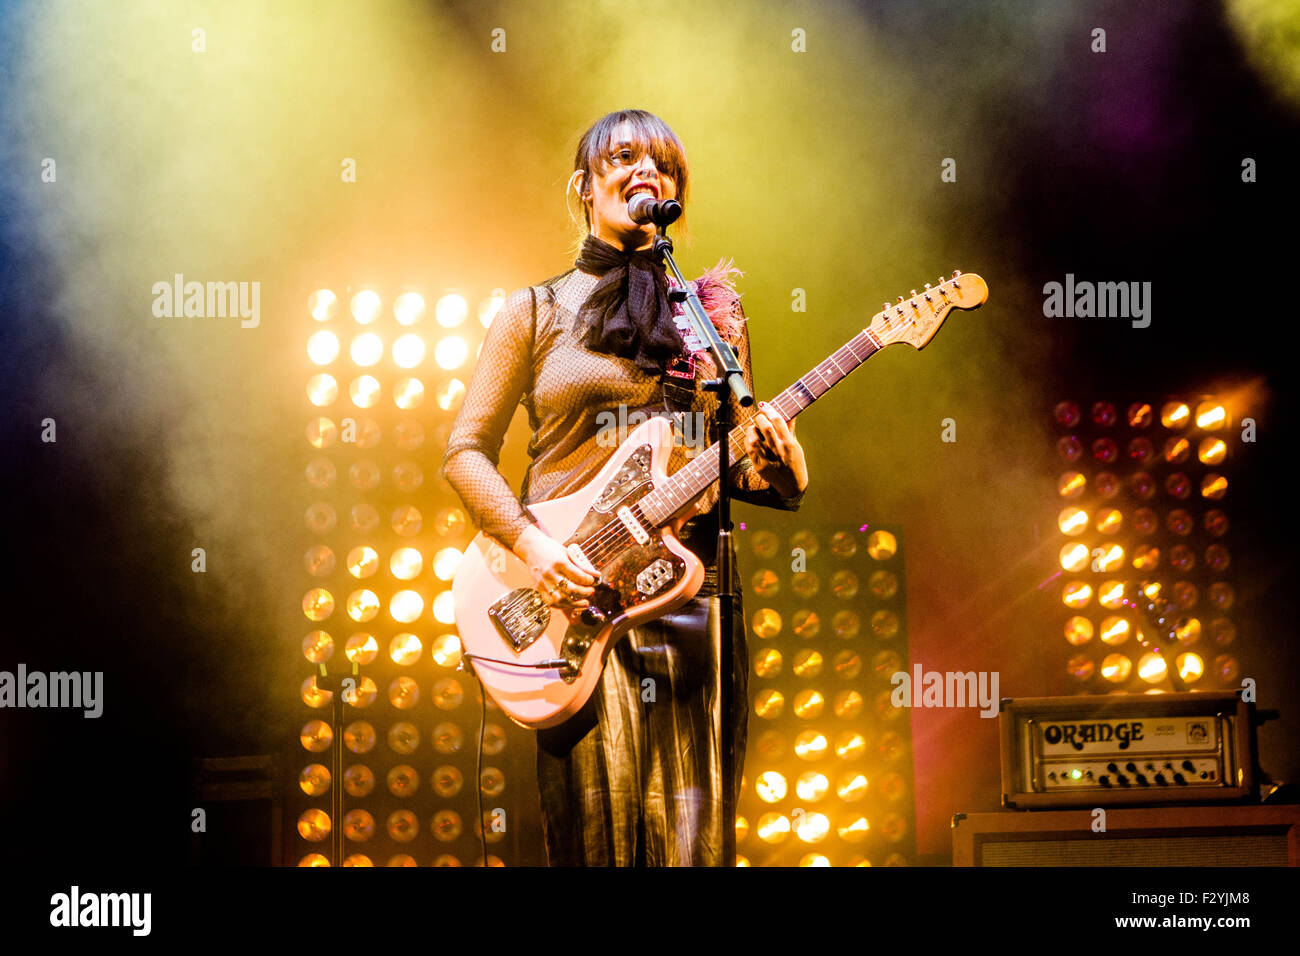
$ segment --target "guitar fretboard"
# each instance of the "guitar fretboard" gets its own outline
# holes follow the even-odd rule
[[[770,404],[787,421],[793,419],[884,346],[869,329],[857,335],[772,400]],[[718,478],[719,443],[714,443],[707,451],[699,453],[687,464],[639,501],[642,512],[654,527],[661,525],[707,490]],[[732,428],[728,436],[728,461],[733,464],[745,456],[745,432],[749,418]]]

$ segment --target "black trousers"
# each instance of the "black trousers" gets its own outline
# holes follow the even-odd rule
[[[560,726],[538,732],[537,772],[545,840],[551,866],[722,866],[722,828],[735,822],[722,819],[721,747],[731,746],[735,754],[735,795],[738,800],[747,736],[747,655],[743,609],[739,591],[733,601],[733,710],[723,730],[719,697],[720,597],[702,592],[673,613],[633,629],[621,639],[607,661],[599,686],[584,710]]]

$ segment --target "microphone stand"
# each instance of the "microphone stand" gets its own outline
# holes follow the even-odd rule
[[[696,294],[687,283],[672,256],[673,242],[666,236],[667,222],[659,221],[660,230],[654,241],[654,251],[662,255],[679,288],[669,291],[670,301],[685,303],[685,310],[700,341],[707,343],[721,377],[703,382],[702,387],[717,394],[716,433],[719,438],[719,477],[717,566],[720,630],[719,670],[720,684],[720,741],[722,784],[722,856],[725,866],[734,867],[736,856],[735,831],[736,809],[735,781],[737,775],[732,730],[734,662],[732,645],[734,608],[732,532],[729,485],[729,438],[732,426],[729,393],[734,393],[741,407],[753,406],[754,398],[744,381],[743,372],[732,349],[723,341]],[[748,667],[747,660],[739,665]]]

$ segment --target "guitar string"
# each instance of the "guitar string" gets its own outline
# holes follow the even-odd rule
[[[859,336],[855,336],[783,392],[770,403],[784,418],[786,413],[782,406],[786,400],[793,400],[801,411],[808,407],[799,402],[793,393],[796,386],[811,394],[814,401],[863,363],[881,348],[868,340],[868,351],[861,357],[852,346]],[[578,545],[584,556],[595,566],[608,559],[626,544],[631,537],[631,532],[620,519],[608,522]],[[803,380],[813,375],[819,377],[826,389],[819,395],[815,395]],[[849,372],[844,372],[836,358],[847,349],[854,360]],[[839,375],[834,381],[828,383],[826,375],[821,369],[829,363]],[[742,431],[752,421],[752,417],[728,433],[729,443],[737,431]],[[904,324],[910,324],[914,320],[909,316],[904,319]]]
[[[793,392],[795,386],[800,386],[811,395],[811,391],[803,380],[815,374],[826,387],[826,391],[849,374],[842,369],[836,359],[840,352],[848,350],[855,361],[849,372],[853,371],[876,351],[874,347],[864,356],[858,356],[850,341],[843,346],[778,396],[770,403],[784,418],[786,413],[782,405],[787,401],[794,401],[801,411],[808,407],[798,402]],[[578,545],[585,555],[595,565],[605,561],[627,542],[631,535],[621,519],[607,523]],[[833,365],[838,375],[834,382],[828,383],[826,375],[821,369],[828,364]],[[737,431],[742,431],[752,421],[752,417],[729,433],[728,440],[735,436]],[[592,549],[588,555],[588,548]]]

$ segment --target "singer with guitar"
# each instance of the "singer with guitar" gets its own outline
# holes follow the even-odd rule
[[[524,403],[532,430],[521,500],[535,504],[569,494],[600,473],[614,444],[599,429],[621,410],[686,415],[711,423],[718,398],[697,384],[714,375],[711,359],[668,294],[672,283],[651,247],[656,228],[641,217],[639,194],[685,202],[689,178],[683,145],[663,120],[643,110],[622,110],[603,116],[581,137],[568,187],[582,204],[587,233],[574,269],[510,295],[489,329],[444,453],[443,472],[480,530],[524,563],[533,579],[526,589],[544,622],[557,609],[573,618],[596,614],[597,569],[580,547],[567,547],[537,524],[497,469],[498,453],[517,404]],[[718,713],[720,630],[716,586],[717,487],[712,487],[678,518],[677,536],[705,567],[702,587],[678,608],[630,629],[611,649],[592,693],[580,711],[538,731],[538,773],[544,833],[550,865],[722,865],[722,835],[720,766],[722,747],[734,748],[738,792],[747,734],[747,653],[738,572],[735,576],[733,714]],[[744,428],[744,455],[731,470],[735,498],[755,504],[795,511],[809,482],[806,460],[791,423],[767,406],[742,411],[731,395],[733,420]],[[732,277],[738,271],[720,263],[692,284],[723,339],[733,345],[752,389],[749,336]],[[681,469],[698,449],[688,442],[673,445],[667,472]]]

